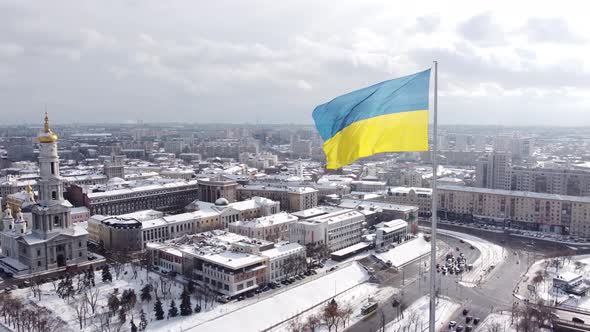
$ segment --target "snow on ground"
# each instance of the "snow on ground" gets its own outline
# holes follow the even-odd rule
[[[142,306],[149,321],[153,314],[153,303],[141,302],[140,297],[141,289],[147,282],[159,284],[160,276],[150,272],[146,280],[145,270],[137,270],[137,276],[135,279],[132,267],[128,265],[123,268],[118,279],[113,268],[110,269],[113,278],[112,282],[102,282],[102,271],[95,271],[95,284],[98,289],[97,312],[103,312],[107,305],[107,298],[117,287],[119,296],[127,289],[131,288],[135,291],[137,298],[136,319],[138,316],[137,314]],[[30,288],[18,289],[13,291],[13,295],[49,309],[57,316],[67,323],[67,329],[74,331],[80,330],[75,308],[82,300],[82,294],[76,294],[74,298],[67,301],[58,297],[52,283],[48,282],[39,286],[42,294],[40,302],[34,297]],[[183,285],[178,282],[166,278],[170,287],[170,295],[179,305],[179,295],[182,291]],[[87,325],[83,327],[83,331],[88,331],[95,330],[98,322],[88,318]],[[77,289],[77,277],[73,277],[73,287]],[[163,301],[165,312],[167,310],[168,301]],[[127,328],[128,322],[123,326]],[[92,316],[89,311],[88,316]],[[56,286],[59,281],[55,282]],[[154,294],[151,295],[155,298]]]
[[[400,267],[405,265],[415,260],[424,255],[430,253],[431,248],[431,244],[425,240],[421,234],[417,238],[403,243],[388,251],[384,253],[379,253],[375,255],[384,262],[391,261],[393,267]]]
[[[335,301],[339,306],[344,305],[350,305],[354,310],[347,325],[348,326],[353,325],[364,317],[360,312],[363,305],[369,302],[369,298],[371,302],[382,303],[394,294],[396,293],[396,289],[391,287],[386,287],[380,288],[379,285],[367,283],[363,283],[335,297]],[[324,306],[320,304],[320,306],[301,314],[298,318],[303,324],[310,315],[317,315],[321,313]],[[290,332],[289,325],[290,320],[269,331],[276,332]],[[327,327],[324,324],[315,329],[315,332],[323,332],[328,331]]]
[[[415,332],[428,330],[429,320],[429,296],[423,296],[409,306],[404,312],[403,318],[400,316],[395,320],[386,325],[386,332]],[[459,303],[454,302],[448,298],[442,297],[438,299],[438,303],[436,309],[436,322],[435,331],[446,330],[446,325],[452,316],[461,306]]]
[[[524,279],[526,284],[533,284],[532,280],[539,272],[543,277],[543,281],[535,284],[535,296],[546,301],[556,302],[561,305],[566,305],[578,307],[584,309],[590,310],[590,297],[571,296],[567,293],[553,287],[553,278],[560,274],[568,272],[581,275],[586,279],[590,279],[590,255],[577,255],[579,256],[551,258],[537,261],[530,267],[528,272]],[[524,287],[521,292],[526,294]],[[559,261],[559,267],[554,263]]]
[[[489,276],[490,268],[493,266],[498,267],[504,260],[504,251],[502,247],[480,238],[467,234],[445,230],[437,230],[440,234],[462,239],[466,242],[472,245],[480,251],[480,255],[473,263],[473,270],[462,273],[460,284],[466,287],[474,287],[480,283],[484,282],[486,277]]]
[[[475,331],[489,332],[487,331],[511,332],[516,331],[516,328],[511,324],[512,320],[510,313],[506,313],[500,314],[496,313],[492,313],[487,316],[480,324]]]
[[[239,302],[235,301],[225,304],[208,301],[206,305],[203,299],[201,303],[202,313],[194,313],[189,316],[179,316],[159,321],[155,320],[153,308],[155,301],[155,295],[152,291],[152,302],[142,302],[140,298],[142,288],[148,281],[153,284],[160,284],[160,275],[150,272],[147,278],[144,270],[138,271],[137,278],[133,277],[131,266],[127,266],[117,280],[112,267],[113,282],[109,283],[102,282],[102,271],[95,271],[95,282],[99,292],[97,304],[97,312],[104,312],[107,302],[107,297],[117,287],[119,296],[125,289],[133,288],[137,297],[137,304],[133,312],[135,323],[139,323],[139,310],[144,309],[148,323],[148,331],[178,331],[181,326],[193,326],[256,302],[258,297],[249,298]],[[57,296],[52,283],[41,284],[42,297],[40,302],[33,298],[30,288],[13,290],[13,295],[45,307],[51,310],[69,325],[63,331],[80,331],[75,309],[75,305],[80,301],[80,295],[76,295],[76,300],[65,301]],[[171,299],[175,300],[178,308],[180,304],[180,294],[183,288],[182,283],[163,277],[162,280],[167,280],[170,286],[170,295],[162,296],[160,289],[158,293],[162,300],[164,312],[168,312]],[[97,330],[98,321],[87,318],[87,324],[82,331],[92,331]],[[127,322],[123,326],[122,331],[129,330],[129,318],[132,314],[128,314]],[[191,299],[193,309],[198,302],[194,295]]]
[[[179,324],[167,330],[172,331],[206,331],[210,332],[221,331],[258,331],[268,328],[301,312],[332,298],[336,294],[340,293],[366,281],[369,277],[365,269],[356,262],[332,273],[299,286],[290,289],[271,297],[202,324],[198,325]]]

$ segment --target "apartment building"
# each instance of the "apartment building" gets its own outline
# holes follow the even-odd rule
[[[529,192],[482,188],[475,188],[455,186],[438,186],[439,209],[438,213],[440,217],[452,220],[481,221],[532,230],[536,230],[581,236],[590,237],[590,197],[583,197]]]

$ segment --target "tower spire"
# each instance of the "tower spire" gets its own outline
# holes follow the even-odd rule
[[[44,131],[45,133],[49,133],[51,131],[49,127],[49,123],[48,114],[49,113],[45,112],[44,125]]]

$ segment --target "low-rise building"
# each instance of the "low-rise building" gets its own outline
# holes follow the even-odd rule
[[[408,224],[405,220],[399,219],[380,223],[376,225],[375,248],[381,248],[389,246],[391,244],[395,244],[400,243],[406,240],[407,236],[408,228]]]
[[[253,198],[242,201],[231,203],[226,198],[219,198],[213,203],[198,201],[194,201],[186,207],[186,211],[193,211],[197,210],[204,211],[211,211],[219,213],[222,224],[224,228],[228,228],[230,223],[240,220],[244,221],[253,219],[278,213],[280,212],[280,203],[264,197],[251,197]]]
[[[281,213],[275,214],[250,220],[239,220],[229,224],[229,231],[235,233],[253,238],[262,239],[269,241],[275,242],[289,239],[289,229],[290,225],[298,220],[298,218],[285,212]]]
[[[227,297],[235,297],[255,289],[269,282],[282,280],[287,276],[293,274],[305,259],[305,248],[297,244],[275,244],[271,242],[258,239],[253,239],[225,231],[217,230],[193,235],[164,243],[148,243],[147,249],[153,265],[167,271],[175,271],[183,274],[184,276]]]
[[[237,189],[237,194],[240,200],[244,200],[256,196],[265,197],[280,202],[282,208],[289,212],[294,211],[298,211],[308,209],[317,206],[318,202],[318,192],[316,189],[309,187],[294,187],[274,185],[246,185]]]
[[[71,185],[67,188],[70,200],[75,206],[85,206],[89,209],[91,214],[112,215],[119,215],[147,209],[154,209],[166,212],[172,212],[181,211],[187,205],[198,198],[198,182],[194,181],[182,181],[157,184],[97,192],[89,192],[87,188],[83,186]]]
[[[305,220],[301,220],[292,224],[289,231],[289,240],[303,245],[324,245],[332,252],[355,244],[361,242],[362,230],[362,225],[365,220],[364,215],[358,211],[347,209],[321,215]]]
[[[89,240],[93,241],[107,250],[114,251],[140,251],[146,248],[147,242],[161,242],[186,235],[222,227],[218,213],[207,211],[196,211],[173,215],[165,215],[161,211],[145,210],[123,215],[113,216],[94,215],[88,221]]]

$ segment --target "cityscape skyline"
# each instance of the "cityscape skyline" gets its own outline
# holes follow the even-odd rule
[[[123,122],[142,120],[146,122],[232,123],[258,122],[312,124],[311,113],[314,107],[336,96],[368,85],[427,68],[437,59],[440,64],[440,124],[534,125],[553,124],[561,126],[579,125],[590,120],[586,95],[590,81],[587,58],[589,44],[584,35],[586,23],[582,14],[573,7],[501,2],[487,9],[466,2],[455,6],[431,5],[425,2],[415,2],[402,8],[378,1],[361,4],[342,2],[336,12],[329,3],[300,3],[276,7],[263,2],[248,5],[223,2],[214,5],[148,2],[138,6],[133,2],[89,4],[69,16],[66,2],[46,4],[18,1],[5,1],[0,4],[3,26],[0,36],[0,76],[5,83],[1,84],[0,114],[7,124],[33,123],[34,114],[47,108],[56,123]],[[224,25],[209,14],[224,13]]]

